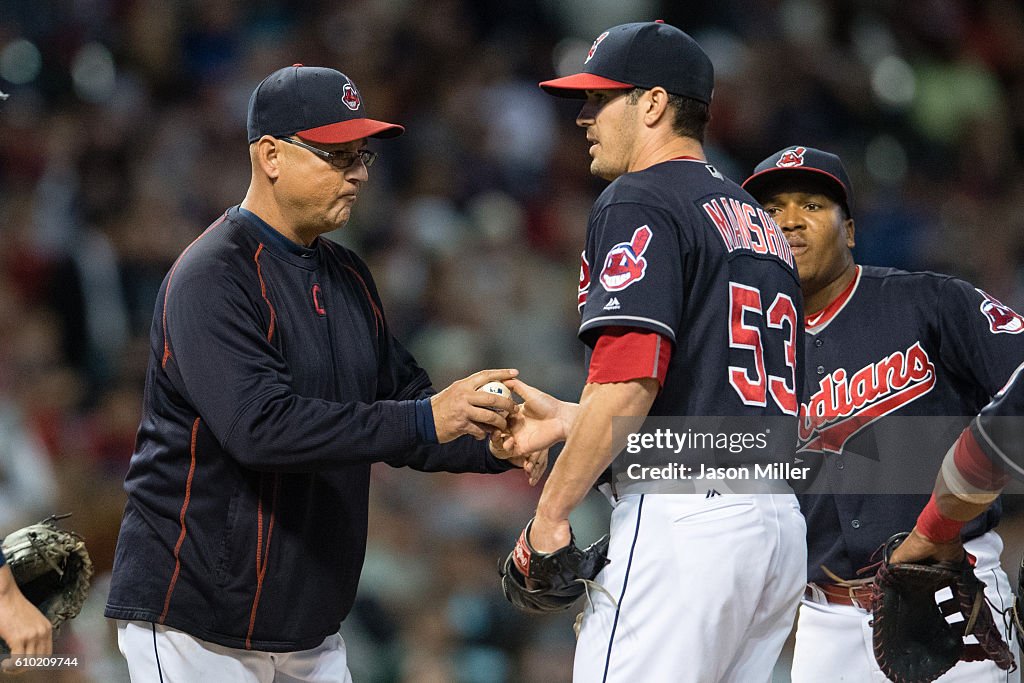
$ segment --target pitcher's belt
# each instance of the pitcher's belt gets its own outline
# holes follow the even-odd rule
[[[845,586],[827,583],[809,583],[805,590],[805,599],[812,602],[855,606],[870,611],[872,589],[870,584],[854,586]]]

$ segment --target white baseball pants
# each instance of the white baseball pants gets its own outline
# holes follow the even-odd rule
[[[345,643],[339,634],[330,635],[316,648],[296,652],[276,653],[230,648],[201,640],[181,631],[148,622],[117,620],[119,649],[127,661],[132,682],[161,683],[195,683],[199,681],[222,683],[353,683],[348,669]]]
[[[811,602],[805,599],[800,606],[792,673],[792,683],[883,683],[888,680],[880,670],[874,657],[869,612],[855,606]],[[986,585],[986,597],[997,609],[1004,610],[1012,604],[1013,597],[1007,576],[998,563],[1003,547],[1002,541],[996,532],[992,531],[966,543],[965,548],[977,558],[975,573]],[[1020,672],[1007,673],[990,661],[980,662],[961,662],[937,679],[935,683],[1020,683]],[[1003,633],[1011,647],[1016,661],[1020,666],[1020,656],[1014,635]],[[997,625],[1003,625],[1002,617],[992,612]]]
[[[615,600],[599,591],[590,591],[591,603],[585,607],[574,663],[574,683],[766,683],[791,628],[806,581],[805,523],[794,495],[729,493],[708,497],[704,494],[654,494],[626,496],[612,504],[610,563],[596,579]]]

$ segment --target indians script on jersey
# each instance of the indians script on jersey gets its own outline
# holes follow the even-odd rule
[[[799,426],[800,450],[840,453],[848,440],[873,421],[897,410],[927,393],[934,387],[936,379],[935,366],[919,341],[905,351],[898,351],[849,375],[845,369],[840,368],[822,378],[817,389],[801,407]]]

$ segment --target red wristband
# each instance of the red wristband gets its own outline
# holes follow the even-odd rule
[[[957,539],[965,522],[951,519],[942,515],[938,508],[934,493],[918,517],[916,526],[919,533],[929,540],[935,543],[945,543]]]
[[[531,550],[527,537],[529,526],[529,524],[522,532],[515,546],[513,554],[513,561],[518,571],[525,577],[529,577]]]

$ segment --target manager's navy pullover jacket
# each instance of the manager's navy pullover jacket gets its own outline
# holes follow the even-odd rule
[[[353,604],[366,546],[370,464],[380,461],[427,471],[499,472],[508,467],[488,454],[486,443],[464,437],[445,445],[423,445],[417,437],[414,400],[431,394],[429,377],[389,333],[369,270],[349,251],[321,237],[308,249],[292,243],[251,214],[235,206],[184,251],[163,282],[155,310],[142,420],[125,484],[128,497],[117,546],[107,617],[157,622],[225,646],[270,651],[312,649],[337,630]]]

